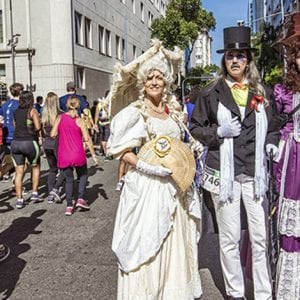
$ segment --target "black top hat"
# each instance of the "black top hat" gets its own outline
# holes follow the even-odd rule
[[[254,51],[258,50],[255,48],[251,48],[250,37],[250,27],[242,26],[234,26],[236,27],[232,27],[224,28],[223,32],[224,34],[224,49],[217,50],[216,52],[219,53],[224,53],[225,51],[232,50],[249,50]]]

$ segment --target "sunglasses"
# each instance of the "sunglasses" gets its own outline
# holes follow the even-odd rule
[[[229,61],[230,61],[234,59],[235,56],[237,60],[237,61],[242,62],[244,62],[247,58],[247,56],[245,54],[241,53],[237,53],[227,52],[225,55],[225,59]]]

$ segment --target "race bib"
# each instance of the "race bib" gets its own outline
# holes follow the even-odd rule
[[[216,194],[219,194],[220,178],[220,171],[212,169],[206,165],[204,169],[204,171],[202,179],[202,187],[206,190],[210,192],[212,192]]]

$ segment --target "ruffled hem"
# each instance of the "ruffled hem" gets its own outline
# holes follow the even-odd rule
[[[164,291],[161,291],[160,295],[154,295],[148,294],[147,295],[145,291],[143,291],[142,290],[140,294],[127,294],[125,295],[121,292],[118,293],[117,299],[120,300],[161,300],[165,299],[180,300],[193,300],[196,298],[200,298],[202,294],[202,288],[200,279],[197,287],[194,282],[190,282],[185,288],[178,287],[172,286],[174,287],[167,287],[162,290]]]
[[[295,200],[284,198],[282,198],[281,209],[280,207],[279,227],[279,231],[281,235],[300,237],[300,202],[299,200]]]
[[[300,283],[299,279],[300,267],[300,253],[294,252],[296,253],[291,253],[281,250],[279,257],[277,268],[277,291],[276,300],[285,300],[300,299]]]

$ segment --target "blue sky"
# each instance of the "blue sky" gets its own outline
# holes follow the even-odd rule
[[[236,26],[238,20],[244,20],[247,24],[247,8],[248,0],[202,0],[202,7],[208,11],[212,12],[216,20],[216,30],[209,32],[213,39],[212,44],[212,63],[220,66],[221,55],[216,53],[217,49],[223,49],[223,28],[227,27]]]

